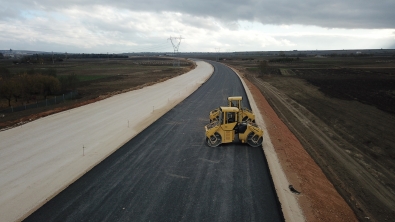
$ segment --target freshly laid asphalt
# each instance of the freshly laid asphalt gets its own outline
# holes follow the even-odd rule
[[[211,78],[190,96],[71,185],[27,218],[25,221],[284,221],[262,148],[252,148],[245,144],[224,144],[214,148],[208,147],[205,143],[204,126],[209,123],[209,111],[221,105],[227,105],[227,96],[243,96],[243,106],[249,107],[248,100],[240,80],[232,70],[221,64],[214,62],[209,62],[214,66],[215,70]]]

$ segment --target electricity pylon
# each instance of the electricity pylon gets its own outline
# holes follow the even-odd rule
[[[180,45],[182,39],[184,39],[180,36],[181,37],[173,37],[169,36],[171,37],[167,39],[170,40],[172,44],[174,51],[174,56],[177,57],[178,52]],[[173,63],[173,66],[178,66],[178,67],[180,66],[180,62],[177,58]]]

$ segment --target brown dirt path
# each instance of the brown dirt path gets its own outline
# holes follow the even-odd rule
[[[357,221],[355,214],[336,190],[330,181],[326,177],[320,168],[309,155],[295,136],[280,119],[256,86],[244,78],[244,80],[254,97],[256,103],[264,119],[272,142],[281,164],[289,181],[295,189],[301,192],[297,198],[307,221]]]

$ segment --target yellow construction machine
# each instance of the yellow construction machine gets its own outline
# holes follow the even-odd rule
[[[247,108],[243,107],[242,106],[242,96],[231,96],[233,97],[228,97],[228,107],[237,107],[241,113],[242,117],[239,121],[244,121],[255,122],[255,116],[252,112],[252,111]],[[210,122],[211,122],[219,118],[219,108],[215,109],[210,112]]]
[[[255,123],[248,121],[243,121],[243,116],[241,111],[236,107],[219,107],[218,112],[218,117],[209,124],[205,126],[206,134],[206,140],[207,144],[211,147],[215,147],[223,143],[229,143],[239,141],[242,143],[248,143],[250,146],[255,147],[261,146],[263,141],[263,132]]]

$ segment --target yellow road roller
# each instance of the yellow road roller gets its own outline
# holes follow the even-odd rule
[[[206,141],[208,146],[212,147],[216,147],[223,143],[230,143],[239,141],[242,143],[248,143],[250,146],[255,147],[261,146],[263,141],[263,130],[258,127],[255,123],[248,121],[243,121],[243,116],[241,111],[236,107],[219,107],[218,112],[218,118],[214,119],[211,123],[205,126],[206,134]]]

